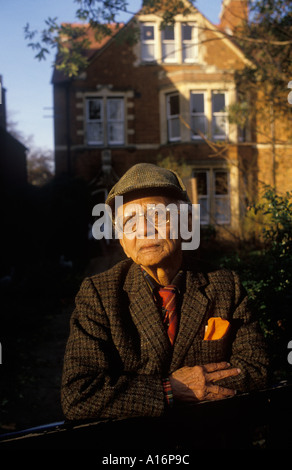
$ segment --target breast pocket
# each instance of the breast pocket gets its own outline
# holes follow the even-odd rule
[[[230,345],[229,334],[220,339],[216,340],[206,340],[196,339],[191,346],[188,352],[185,365],[191,366],[217,362],[228,361],[230,356]]]

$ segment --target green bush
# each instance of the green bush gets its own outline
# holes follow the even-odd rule
[[[221,264],[237,271],[241,276],[242,282],[248,292],[252,306],[256,314],[269,346],[273,376],[277,379],[281,378],[285,379],[292,376],[292,366],[288,364],[287,358],[288,354],[287,344],[292,338],[292,293],[291,289],[292,283],[292,192],[280,196],[271,187],[266,187],[260,203],[254,205],[250,210],[257,214],[263,215],[264,224],[262,230],[262,247],[256,251],[247,250],[232,256],[226,257],[221,260]]]

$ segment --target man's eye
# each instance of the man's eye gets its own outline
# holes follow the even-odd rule
[[[136,214],[131,214],[133,215],[124,218],[123,223],[123,229],[127,231],[132,231],[136,230],[137,217]]]
[[[136,214],[132,214],[128,216],[125,216],[123,220],[123,225],[127,224],[129,222],[135,218]]]

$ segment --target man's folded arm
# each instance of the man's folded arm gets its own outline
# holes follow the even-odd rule
[[[65,353],[61,397],[62,406],[65,417],[70,420],[78,420],[94,418],[111,418],[137,416],[160,416],[164,412],[166,404],[165,393],[162,380],[160,375],[149,375],[125,370],[112,340],[108,319],[104,311],[97,292],[94,288],[90,279],[85,279],[76,298],[76,307],[71,319],[70,333]]]
[[[268,367],[269,363],[265,341],[258,322],[250,308],[249,303],[248,295],[243,287],[237,274],[233,272],[234,284],[234,311],[232,317],[233,331],[235,331],[235,337],[232,344],[231,355],[228,360],[232,366],[241,369],[241,373],[237,376],[227,378],[220,381],[220,385],[236,389],[239,393],[251,390],[263,388],[267,385],[268,375]]]

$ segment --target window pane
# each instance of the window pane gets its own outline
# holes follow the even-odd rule
[[[142,56],[143,60],[154,60],[155,58],[155,51],[154,44],[142,44]]]
[[[196,171],[195,176],[197,183],[197,190],[198,196],[207,196],[208,192],[207,183],[207,173],[205,172],[197,172]]]
[[[217,94],[213,94],[213,113],[220,112],[224,112],[225,110],[225,94],[223,93],[215,93]]]
[[[169,114],[172,115],[177,115],[180,113],[179,106],[179,95],[173,95],[169,97]]]
[[[174,26],[166,26],[163,30],[163,39],[166,40],[174,40]]]
[[[88,118],[91,120],[100,120],[102,117],[102,103],[100,99],[96,99],[94,100],[89,100],[89,107]]]
[[[108,102],[108,119],[112,121],[113,120],[123,120],[123,100],[121,99],[109,99]]]
[[[224,116],[214,116],[213,119],[213,135],[218,136],[225,137],[226,135],[226,117]]]
[[[89,144],[102,144],[103,142],[103,136],[102,123],[94,122],[92,123],[87,123],[87,140]]]
[[[183,41],[186,40],[192,40],[192,33],[193,27],[187,24],[183,23],[182,26],[182,37]]]
[[[204,113],[204,94],[200,93],[192,93],[191,98],[192,113]]]
[[[184,44],[186,45],[183,45],[183,60],[184,62],[194,60],[196,52],[196,50],[195,45],[190,44],[188,45]]]
[[[218,195],[228,195],[229,191],[228,190],[228,176],[227,172],[221,171],[219,173],[219,171],[215,173],[215,194]]]
[[[171,118],[169,125],[170,123],[170,139],[176,139],[180,137],[180,122],[178,118],[173,118],[172,120]]]
[[[200,206],[200,222],[203,223],[207,223],[209,222],[208,203],[208,198],[204,197],[199,197],[198,200],[198,202]]]
[[[166,61],[175,61],[176,57],[175,48],[175,44],[171,43],[167,44],[163,44],[163,52],[162,50],[163,56],[163,60]]]
[[[154,40],[154,26],[152,25],[143,25],[142,28],[142,39],[145,41],[150,40]]]
[[[124,128],[123,123],[109,123],[108,128],[108,135],[109,143],[119,143],[119,144],[124,142],[124,134],[123,136]]]
[[[225,196],[220,196],[215,198],[215,219],[217,223],[228,223],[230,220],[230,209],[229,198]]]
[[[206,133],[206,117],[204,116],[192,116],[192,122],[191,126],[193,134],[194,135],[200,135],[198,131],[199,131],[205,135]]]

